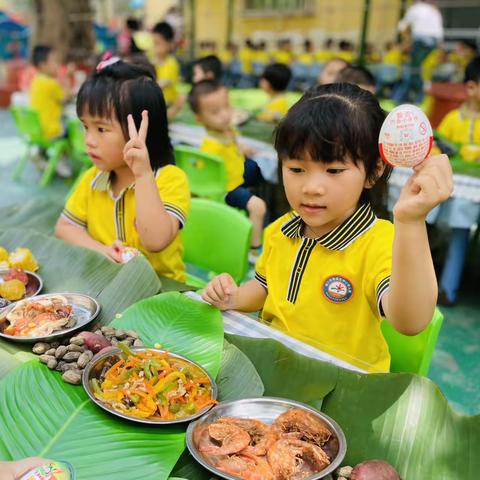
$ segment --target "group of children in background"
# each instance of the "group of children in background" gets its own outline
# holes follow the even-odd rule
[[[280,161],[279,171],[292,211],[263,229],[268,205],[252,189],[264,181],[251,149],[239,143],[228,92],[223,82],[225,62],[212,54],[197,59],[192,65],[192,87],[186,99],[179,93],[180,65],[173,54],[175,33],[169,23],[159,22],[152,30],[155,58],[154,67],[131,43],[123,61],[114,57],[101,62],[77,94],[77,113],[85,128],[86,149],[94,166],[88,170],[70,197],[55,230],[58,238],[98,251],[118,263],[127,245],[144,253],[158,274],[185,281],[181,230],[188,218],[190,199],[187,177],[175,164],[167,123],[187,103],[206,132],[200,149],[224,159],[227,178],[225,203],[248,212],[253,228],[250,261],[256,264],[254,279],[238,287],[227,274],[214,279],[205,289],[204,299],[217,307],[261,312],[263,319],[289,334],[367,371],[389,371],[389,352],[379,326],[384,317],[400,332],[413,335],[424,329],[431,320],[437,297],[437,285],[425,227],[426,213],[449,197],[452,187],[451,169],[445,155],[431,157],[415,168],[393,211],[395,230],[390,222],[378,219],[375,211],[390,171],[378,157],[378,134],[385,115],[375,97],[376,79],[367,69],[351,65],[346,57],[325,58],[317,86],[307,91],[296,105],[290,109],[285,95],[293,74],[286,59],[290,46],[284,42],[279,55],[261,71],[259,85],[270,98],[256,118],[276,125],[275,147]],[[32,56],[38,72],[31,85],[31,105],[39,112],[45,135],[53,137],[64,135],[61,117],[62,107],[70,92],[55,79],[58,63],[54,49],[38,46]],[[465,79],[469,99],[462,108],[449,114],[438,128],[442,136],[454,142],[480,143],[480,57],[469,63]],[[468,228],[454,230],[451,265],[447,264],[439,286],[448,302],[455,302],[468,236]]]

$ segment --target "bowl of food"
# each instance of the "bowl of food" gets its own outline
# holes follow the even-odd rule
[[[203,466],[219,477],[231,480],[261,478],[266,480],[280,478],[287,480],[314,480],[323,478],[333,472],[341,463],[346,453],[346,441],[343,431],[333,419],[305,404],[285,399],[270,397],[262,397],[222,403],[187,427],[187,447],[194,458]]]
[[[87,295],[75,293],[63,293],[59,294],[44,294],[21,300],[6,307],[0,311],[0,337],[13,341],[27,343],[34,343],[44,341],[52,341],[70,335],[74,332],[82,329],[96,318],[100,310],[100,306],[96,300]]]
[[[41,277],[35,273],[14,267],[15,268],[4,269],[0,269],[0,309],[7,307],[12,303],[25,298],[29,298],[39,294],[43,287],[43,283]]]
[[[188,422],[201,416],[216,404],[217,386],[209,373],[198,364],[180,355],[163,350],[143,347],[127,347],[120,343],[116,347],[99,352],[84,369],[82,380],[86,392],[95,403],[108,412],[122,418],[140,423],[156,425]]]

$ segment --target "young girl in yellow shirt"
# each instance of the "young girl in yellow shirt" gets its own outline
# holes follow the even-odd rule
[[[433,316],[437,297],[437,286],[425,223],[427,212],[451,195],[453,182],[448,157],[442,155],[430,157],[415,167],[394,208],[394,224],[376,217],[373,206],[374,192],[384,187],[390,168],[382,163],[378,149],[378,137],[385,115],[374,95],[352,84],[337,83],[317,87],[306,93],[289,111],[277,128],[275,144],[282,170],[283,186],[292,211],[272,223],[265,231],[263,252],[256,265],[255,278],[238,287],[228,274],[222,274],[211,281],[204,291],[203,299],[221,309],[252,311],[262,310],[262,319],[288,334],[369,372],[389,371],[390,357],[380,326],[382,317],[386,318],[397,331],[412,336],[426,328]]]
[[[72,244],[83,246],[102,253],[115,262],[122,262],[126,246],[136,248],[146,256],[157,273],[181,281],[185,280],[185,269],[182,259],[183,252],[180,231],[186,219],[190,203],[190,195],[186,175],[174,163],[173,150],[169,139],[166,106],[162,92],[151,73],[139,66],[128,64],[114,58],[100,64],[95,74],[86,81],[80,90],[77,99],[77,113],[84,126],[86,148],[94,166],[87,171],[68,200],[64,210],[56,225],[56,236]]]

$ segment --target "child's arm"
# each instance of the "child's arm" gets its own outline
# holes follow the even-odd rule
[[[228,274],[224,273],[214,278],[205,288],[202,297],[204,300],[222,310],[234,309],[246,312],[253,312],[262,309],[267,295],[267,291],[258,281],[253,279],[238,287],[235,283],[232,277]]]
[[[389,288],[382,298],[382,306],[386,317],[399,332],[408,335],[418,334],[427,326],[432,319],[437,299],[437,283],[427,236],[425,217],[432,208],[449,198],[453,189],[452,171],[447,155],[438,155],[430,157],[414,168],[414,172],[405,185],[394,208],[394,216],[395,232],[393,246],[392,269]]]
[[[116,241],[113,245],[109,246],[95,240],[88,234],[87,230],[79,226],[74,225],[61,216],[58,220],[55,227],[55,236],[70,244],[84,247],[98,252],[106,256],[114,262],[121,263],[122,257],[123,246],[120,242]]]
[[[174,239],[179,231],[180,225],[178,220],[168,213],[160,197],[153,172],[151,168],[146,142],[148,127],[148,113],[145,109],[142,113],[142,122],[137,133],[132,115],[128,115],[128,123],[130,139],[124,147],[124,155],[125,161],[135,177],[136,219],[136,228],[143,246],[150,252],[158,252],[167,247]]]

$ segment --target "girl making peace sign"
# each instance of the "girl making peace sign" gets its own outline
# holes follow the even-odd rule
[[[174,165],[173,151],[168,134],[166,107],[161,89],[149,72],[138,66],[112,59],[100,64],[96,73],[85,82],[79,92],[77,100],[77,113],[84,126],[86,149],[94,165],[85,174],[68,200],[56,226],[56,236],[70,243],[96,250],[116,262],[121,262],[127,246],[140,250],[148,259],[157,273],[181,281],[185,281],[185,268],[182,260],[183,250],[179,230],[184,225],[190,204],[190,195],[187,178],[183,171]]]

